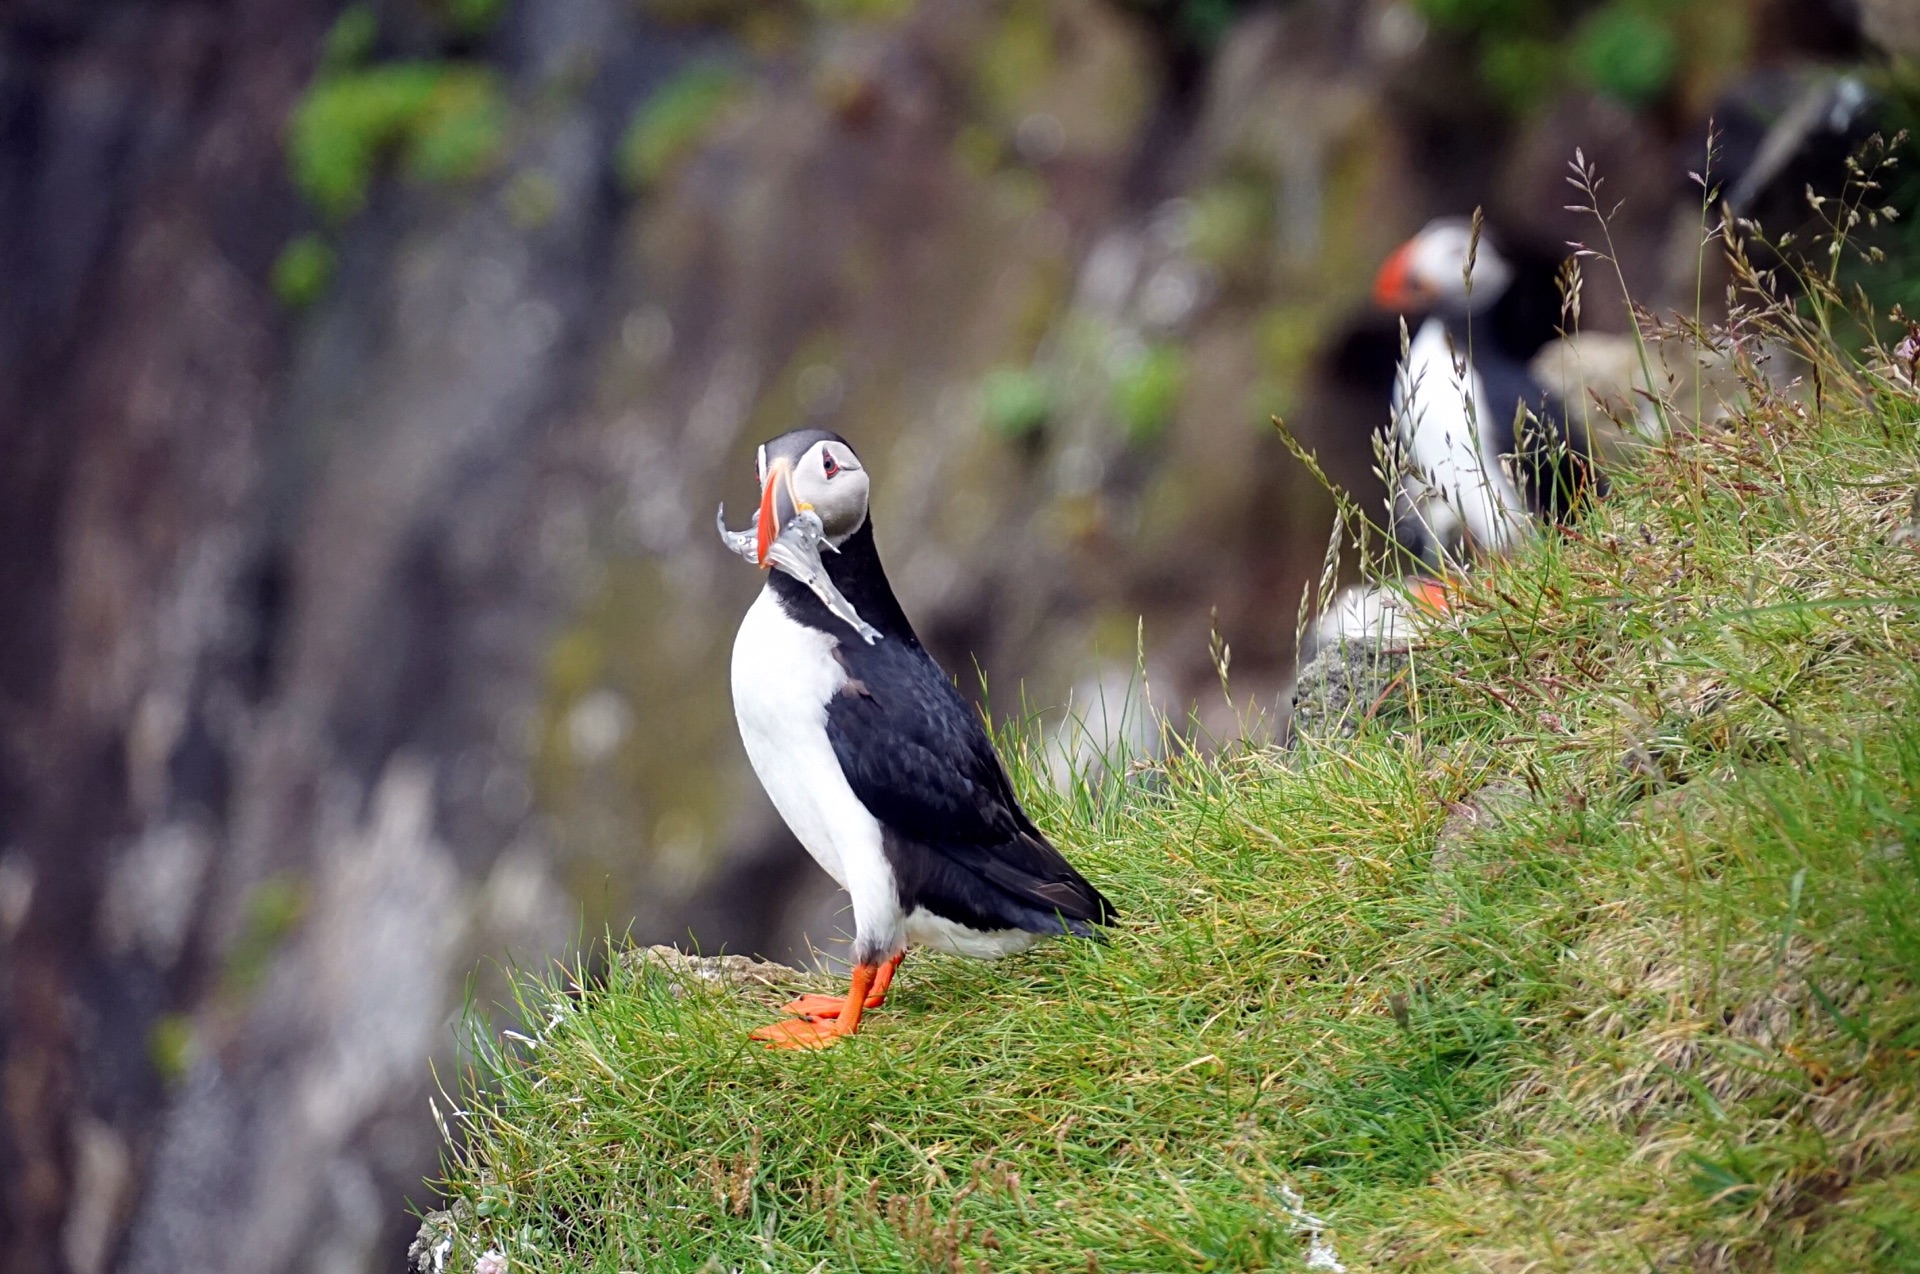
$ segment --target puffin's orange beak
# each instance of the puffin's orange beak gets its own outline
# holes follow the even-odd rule
[[[1413,283],[1411,276],[1411,264],[1413,241],[1409,241],[1390,255],[1377,274],[1373,290],[1373,299],[1380,307],[1391,310],[1405,310],[1421,308],[1425,303],[1424,291]]]
[[[1451,608],[1446,585],[1442,580],[1421,576],[1406,580],[1408,594],[1416,608],[1435,616],[1446,615]]]
[[[799,511],[791,487],[791,465],[786,459],[777,459],[770,464],[756,521],[756,561],[763,570],[769,568],[768,553],[779,533]]]

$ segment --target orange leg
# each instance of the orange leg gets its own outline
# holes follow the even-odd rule
[[[782,1006],[783,1011],[798,1017],[814,1020],[837,1017],[844,1007],[842,997],[819,994],[805,994]],[[868,1009],[880,1007],[884,1002],[897,968],[904,956],[904,951],[879,966],[872,988],[863,1005]]]
[[[835,1018],[818,1022],[805,1019],[786,1020],[758,1028],[749,1036],[774,1048],[823,1048],[832,1045],[840,1037],[856,1031],[881,967],[869,964],[853,966],[849,993]]]

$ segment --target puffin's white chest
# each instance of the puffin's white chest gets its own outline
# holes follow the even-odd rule
[[[1430,318],[1414,338],[1396,386],[1395,421],[1417,475],[1458,516],[1477,545],[1493,552],[1504,552],[1526,536],[1531,527],[1526,506],[1500,463],[1498,439],[1505,436],[1504,422],[1489,419],[1486,391],[1477,370],[1458,366],[1469,351],[1453,349],[1444,322]]]
[[[826,731],[827,704],[846,682],[846,672],[834,657],[835,638],[790,619],[770,587],[751,606],[737,635],[732,654],[731,683],[738,727],[752,767],[776,809],[805,849],[852,897],[858,938],[892,951],[902,939],[902,917],[894,876],[883,851],[881,826],[851,790]]]

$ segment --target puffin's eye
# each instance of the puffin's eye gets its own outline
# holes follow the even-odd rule
[[[826,478],[833,478],[840,470],[840,466],[836,460],[830,452],[823,452],[823,471]]]

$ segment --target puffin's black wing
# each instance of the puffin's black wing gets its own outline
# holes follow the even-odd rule
[[[1499,452],[1515,457],[1515,481],[1536,516],[1549,523],[1568,523],[1588,500],[1605,497],[1608,480],[1593,457],[1589,434],[1563,401],[1535,380],[1528,365],[1497,350],[1475,351],[1475,366],[1485,390]]]
[[[889,854],[905,901],[978,929],[1018,928],[1089,935],[1088,925],[1110,923],[1116,916],[1110,904],[1041,834],[1021,808],[980,719],[918,642],[890,637],[873,644],[843,640],[837,653],[850,678],[827,706],[827,733],[852,790],[890,833]]]

